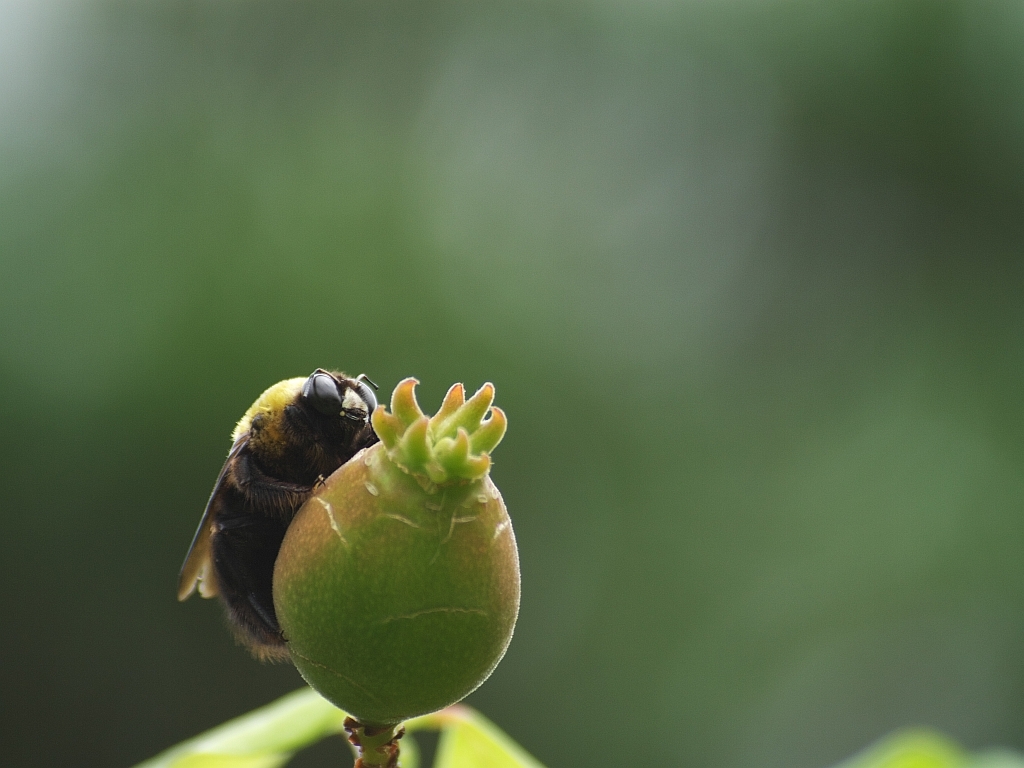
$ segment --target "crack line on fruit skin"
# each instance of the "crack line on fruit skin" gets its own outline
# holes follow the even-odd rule
[[[382,516],[396,520],[417,529],[422,529],[422,526],[403,516],[395,513],[382,513]]]
[[[316,497],[318,502],[322,505],[327,515],[331,527],[342,543],[348,548],[349,544],[342,533],[338,524],[334,516],[333,509],[330,503],[319,497]]]
[[[393,621],[407,619],[413,619],[423,615],[435,613],[471,613],[486,616],[487,614],[484,610],[475,608],[441,607],[437,608],[426,609],[407,614],[399,615],[385,618],[380,622],[385,624]]]
[[[496,527],[493,535],[492,540],[493,541],[497,539],[499,535],[509,528],[509,521],[503,521]]]
[[[437,550],[428,565],[432,565],[440,555],[443,545],[450,541],[453,536],[456,524],[470,522],[477,520],[476,516],[471,516],[457,517],[453,511],[450,521],[448,532],[444,539],[440,541]]]
[[[476,516],[468,516],[458,517],[453,513],[450,522],[449,529],[447,534],[440,544],[443,545],[452,539],[456,524],[470,522],[476,520]]]
[[[345,675],[327,665],[321,663],[307,657],[290,648],[290,652],[295,655],[314,666],[329,672],[341,678],[348,683],[379,703],[380,699],[371,692]]]

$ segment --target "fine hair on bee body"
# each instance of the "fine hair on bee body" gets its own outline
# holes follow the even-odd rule
[[[318,369],[309,376],[283,380],[264,391],[242,417],[233,431],[231,449],[216,481],[179,576],[178,600],[184,600],[197,590],[202,597],[220,597],[237,638],[260,660],[287,659],[288,653],[273,606],[272,583],[274,564],[287,528],[300,506],[308,499],[317,485],[359,451],[378,442],[369,420],[377,401],[366,375],[350,378],[344,373]]]

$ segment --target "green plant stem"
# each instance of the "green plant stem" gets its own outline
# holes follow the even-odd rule
[[[399,742],[405,732],[405,727],[399,724],[381,726],[365,725],[355,718],[349,717],[343,723],[350,742],[356,750],[357,757],[354,768],[398,768]]]

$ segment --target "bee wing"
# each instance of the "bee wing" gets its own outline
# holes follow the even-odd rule
[[[218,593],[211,560],[211,539],[213,520],[217,508],[220,502],[218,498],[231,463],[248,443],[248,434],[243,434],[233,445],[218,476],[180,572],[178,587],[178,601],[186,600],[198,587],[199,594],[205,598],[215,597]]]

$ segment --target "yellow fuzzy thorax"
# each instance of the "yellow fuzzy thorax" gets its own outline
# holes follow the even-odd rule
[[[232,434],[232,442],[237,441],[239,437],[248,432],[253,418],[259,413],[264,413],[268,415],[267,423],[271,430],[277,425],[278,419],[273,417],[282,412],[284,408],[295,401],[300,394],[306,377],[298,377],[281,381],[273,385],[263,392],[245,413],[236,426]],[[266,436],[273,441],[274,435]]]

